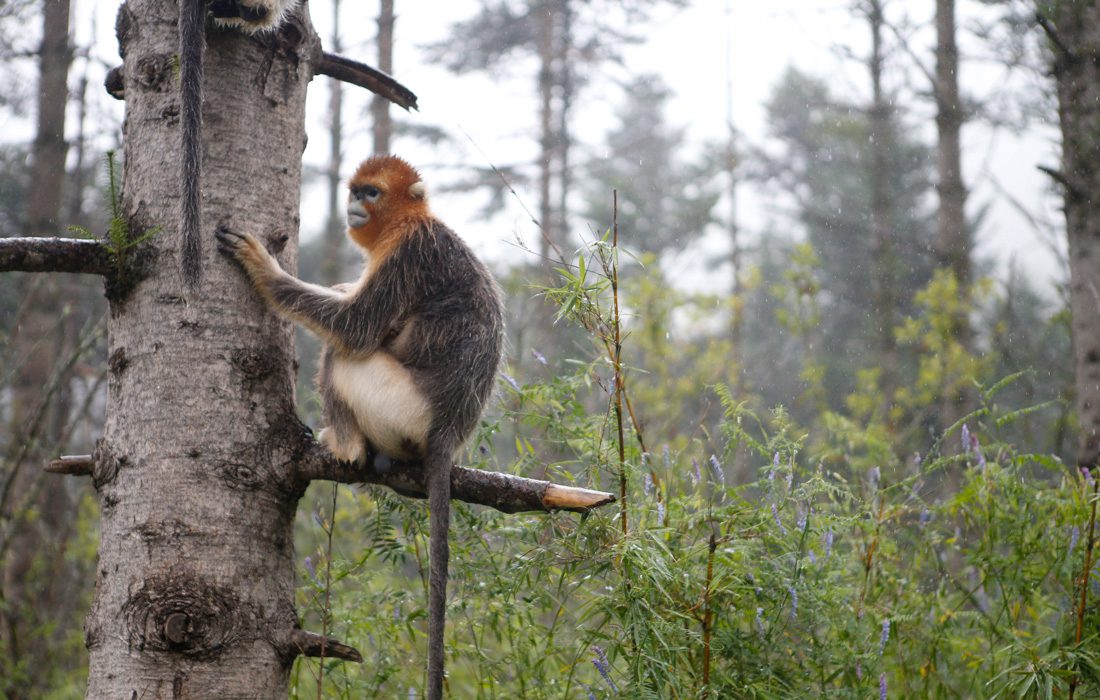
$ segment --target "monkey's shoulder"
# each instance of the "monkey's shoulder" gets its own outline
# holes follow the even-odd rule
[[[477,257],[469,246],[446,224],[434,218],[425,221],[402,240],[377,267],[375,273],[381,283],[395,283],[405,286],[415,286],[428,295],[450,292],[462,294],[467,293],[481,293],[482,288],[495,293],[495,283],[487,268]]]

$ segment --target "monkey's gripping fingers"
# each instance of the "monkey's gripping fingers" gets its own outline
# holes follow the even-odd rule
[[[278,264],[257,239],[253,236],[232,231],[223,225],[218,227],[215,233],[219,252],[229,257],[241,265],[253,280],[260,280],[275,273],[280,269]]]

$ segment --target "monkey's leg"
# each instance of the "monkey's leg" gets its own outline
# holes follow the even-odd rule
[[[350,407],[337,394],[334,388],[332,378],[332,348],[326,347],[322,355],[317,380],[318,388],[322,398],[322,408],[326,426],[317,434],[317,440],[331,452],[337,459],[355,463],[361,462],[368,454],[366,440]]]

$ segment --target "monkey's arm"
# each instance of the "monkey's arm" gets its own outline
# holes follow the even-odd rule
[[[345,332],[349,295],[344,291],[303,282],[286,273],[275,259],[254,236],[219,228],[216,233],[220,251],[238,262],[244,270],[255,288],[272,310],[299,323],[315,334],[324,342],[344,350],[351,349]]]

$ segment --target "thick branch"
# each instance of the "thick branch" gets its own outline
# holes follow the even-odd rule
[[[292,629],[279,636],[275,643],[286,657],[291,659],[299,655],[308,657],[321,658],[332,658],[359,663],[363,661],[361,653],[356,649],[334,639],[300,629]]]
[[[417,109],[417,97],[413,92],[385,73],[368,65],[334,54],[325,52],[322,56],[315,72],[362,87],[390,101],[406,110]]]
[[[452,470],[451,484],[452,498],[470,503],[488,506],[507,513],[526,512],[549,512],[557,510],[584,512],[616,501],[613,494],[498,473],[456,466]],[[423,466],[417,462],[387,462],[382,464],[383,460],[372,460],[367,465],[356,465],[336,460],[321,446],[315,444],[299,463],[299,476],[311,480],[330,480],[342,483],[370,483],[388,486],[403,495],[421,498],[427,497]]]
[[[62,272],[107,275],[111,269],[111,255],[101,242],[95,240],[40,237],[17,237],[13,238],[0,238],[0,272],[13,271],[36,272]]]

